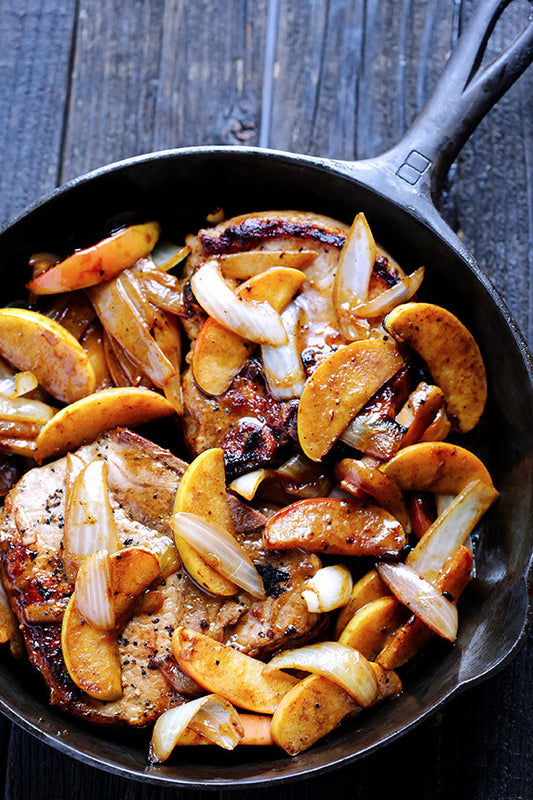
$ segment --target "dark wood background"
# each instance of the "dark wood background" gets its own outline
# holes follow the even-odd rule
[[[396,141],[422,107],[472,5],[455,0],[157,0],[0,0],[0,221],[6,221],[59,184],[107,162],[159,149],[206,143],[258,145],[348,159],[375,155]],[[243,791],[239,797],[317,798],[332,792],[358,800],[402,795],[412,799],[530,800],[533,796],[533,659],[531,640],[503,672],[449,704],[442,712],[383,751],[336,773],[274,789]],[[444,199],[445,215],[503,294],[531,346],[533,336],[533,67],[490,113],[472,137],[451,172]],[[199,798],[200,792],[162,790],[105,774],[57,753],[2,719],[0,727],[0,765],[5,799],[90,797],[159,800]],[[494,33],[490,51],[496,52],[509,43],[531,10],[527,0],[515,0]],[[228,799],[238,793],[221,792]]]

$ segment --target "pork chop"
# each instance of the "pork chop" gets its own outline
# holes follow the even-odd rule
[[[212,596],[199,589],[182,569],[167,572],[157,588],[158,610],[139,612],[129,621],[119,637],[123,693],[119,700],[104,703],[88,696],[73,683],[65,667],[61,647],[61,612],[74,589],[63,568],[62,541],[65,512],[65,457],[54,462],[28,471],[7,496],[0,528],[0,548],[3,579],[11,604],[18,618],[30,660],[49,686],[51,703],[73,714],[97,722],[142,726],[151,723],[166,709],[184,701],[184,695],[197,693],[197,687],[184,677],[170,681],[164,676],[172,673],[171,634],[178,625],[188,626],[254,656],[282,646],[317,629],[321,616],[309,613],[300,593],[303,582],[321,566],[318,558],[295,551],[288,553],[265,552],[262,545],[263,516],[230,495],[229,499],[237,537],[264,577],[267,599],[257,601],[244,591],[228,599]],[[98,458],[107,460],[110,498],[122,546],[143,546],[162,552],[173,544],[167,519],[172,510],[175,490],[187,465],[172,454],[129,430],[116,429],[76,452],[85,463]],[[50,610],[51,622],[34,622],[38,607]]]
[[[183,296],[187,312],[182,321],[192,345],[206,317],[194,300],[190,287],[190,278],[207,259],[237,252],[284,250],[288,251],[311,250],[317,254],[314,259],[304,270],[307,279],[294,300],[301,312],[300,320],[299,347],[304,366],[314,365],[346,342],[340,331],[333,303],[333,286],[340,252],[345,242],[348,226],[324,215],[299,211],[277,211],[245,214],[225,221],[213,228],[200,230],[197,236],[187,239],[192,250],[183,275]],[[278,401],[270,395],[262,370],[261,360],[255,351],[226,393],[215,398],[206,396],[196,385],[190,367],[183,377],[185,410],[184,429],[186,443],[191,455],[197,455],[208,447],[222,446],[226,453],[233,447],[234,458],[226,456],[227,468],[235,475],[263,466],[279,463],[281,454],[294,437],[292,428],[297,401]],[[398,281],[404,273],[385,251],[379,248],[369,288],[370,299]],[[247,456],[246,439],[248,431],[243,429],[239,421],[242,416],[255,419],[261,429],[261,446],[255,446],[253,464]],[[362,336],[382,336],[381,322],[361,321]]]

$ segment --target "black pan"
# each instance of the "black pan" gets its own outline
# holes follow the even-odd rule
[[[377,239],[409,270],[424,263],[427,269],[423,297],[448,307],[471,329],[481,347],[488,374],[490,395],[486,414],[478,434],[466,442],[485,459],[502,496],[485,519],[477,551],[477,575],[461,599],[459,637],[456,646],[436,643],[403,674],[405,690],[400,697],[373,709],[294,759],[271,749],[241,749],[228,754],[184,747],[173,763],[151,768],[146,763],[146,739],[134,734],[118,734],[84,726],[49,707],[37,681],[4,656],[0,662],[0,710],[39,739],[84,762],[127,777],[176,786],[224,789],[305,777],[355,760],[406,732],[457,693],[492,674],[508,662],[527,635],[533,542],[533,363],[523,339],[500,296],[433,205],[449,165],[481,118],[533,60],[533,22],[529,22],[515,42],[487,68],[479,66],[494,23],[511,0],[483,0],[474,12],[427,107],[397,146],[379,158],[354,164],[249,148],[191,148],[156,153],[111,165],[69,183],[17,219],[0,233],[0,255],[6,302],[24,294],[28,256],[35,251],[64,252],[100,239],[107,219],[126,212],[134,217],[159,219],[171,240],[200,227],[207,211],[222,204],[227,214],[284,207],[322,212],[349,222],[357,211],[364,210]]]

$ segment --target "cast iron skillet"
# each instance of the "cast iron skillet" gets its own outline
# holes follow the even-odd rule
[[[361,163],[341,162],[250,148],[192,148],[161,152],[111,165],[69,183],[14,221],[0,235],[0,256],[6,301],[22,296],[28,257],[34,250],[63,252],[101,239],[105,220],[127,211],[139,218],[158,218],[171,240],[200,227],[207,211],[222,204],[228,214],[282,207],[318,211],[349,222],[357,211],[364,210],[376,237],[408,270],[423,263],[428,269],[422,297],[448,307],[472,330],[481,348],[488,373],[490,396],[486,414],[478,433],[465,442],[485,459],[502,496],[485,519],[477,550],[477,575],[461,599],[459,637],[455,647],[437,643],[403,672],[404,694],[369,711],[293,760],[276,750],[245,748],[230,753],[184,747],[170,764],[148,767],[146,738],[88,727],[50,708],[35,676],[29,676],[4,656],[0,662],[0,710],[39,739],[84,762],[125,776],[169,785],[224,789],[304,777],[350,762],[398,737],[458,692],[493,673],[507,663],[527,634],[533,541],[533,364],[525,343],[500,296],[433,205],[449,165],[481,118],[533,60],[533,23],[529,23],[514,43],[487,68],[479,66],[494,23],[511,0],[483,0],[474,12],[427,107],[398,145],[381,157]]]

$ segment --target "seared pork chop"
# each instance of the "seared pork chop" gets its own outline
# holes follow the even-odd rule
[[[244,591],[229,599],[212,596],[199,589],[181,568],[167,575],[156,588],[161,599],[157,611],[138,613],[129,621],[119,637],[123,695],[115,702],[102,702],[91,698],[73,683],[65,667],[61,647],[60,613],[74,589],[63,568],[62,552],[66,459],[28,471],[7,496],[0,531],[1,560],[4,583],[20,625],[31,663],[41,672],[49,688],[51,702],[70,712],[93,721],[109,723],[119,722],[139,726],[153,722],[166,708],[183,702],[185,694],[194,694],[198,688],[187,679],[169,681],[163,675],[173,673],[170,639],[175,626],[186,625],[252,655],[269,652],[313,631],[321,621],[319,615],[309,613],[300,593],[303,582],[320,568],[319,558],[296,551],[284,553],[265,552],[262,545],[263,516],[230,495],[230,504],[238,539],[263,576],[267,593],[266,600],[256,600]],[[117,429],[76,452],[85,463],[100,457],[108,463],[108,482],[113,512],[122,545],[154,548],[160,552],[173,543],[167,517],[171,514],[175,490],[187,465],[170,453],[129,430]],[[35,622],[35,609],[49,609],[53,622]]]
[[[340,331],[332,299],[335,275],[340,252],[345,242],[348,226],[323,215],[298,211],[278,211],[246,214],[227,220],[213,228],[200,230],[196,237],[189,237],[188,242],[192,249],[183,277],[183,295],[187,313],[182,322],[193,344],[206,317],[194,300],[190,287],[190,277],[207,259],[237,252],[284,250],[288,251],[313,250],[317,255],[304,270],[307,279],[294,300],[301,310],[299,340],[299,348],[305,368],[316,365],[334,350],[346,343]],[[254,353],[225,394],[213,398],[206,395],[196,385],[190,367],[184,375],[184,429],[187,446],[193,456],[210,447],[222,446],[226,453],[233,448],[233,457],[226,455],[227,469],[234,475],[279,462],[284,450],[294,437],[293,424],[297,401],[278,401],[270,395],[262,371],[261,359]],[[403,273],[396,263],[379,247],[369,289],[370,299],[398,281]],[[249,431],[238,422],[241,417],[255,419],[261,429],[261,438],[254,448],[253,459],[249,457],[246,442]],[[362,336],[383,336],[380,322],[374,325],[361,320]]]

